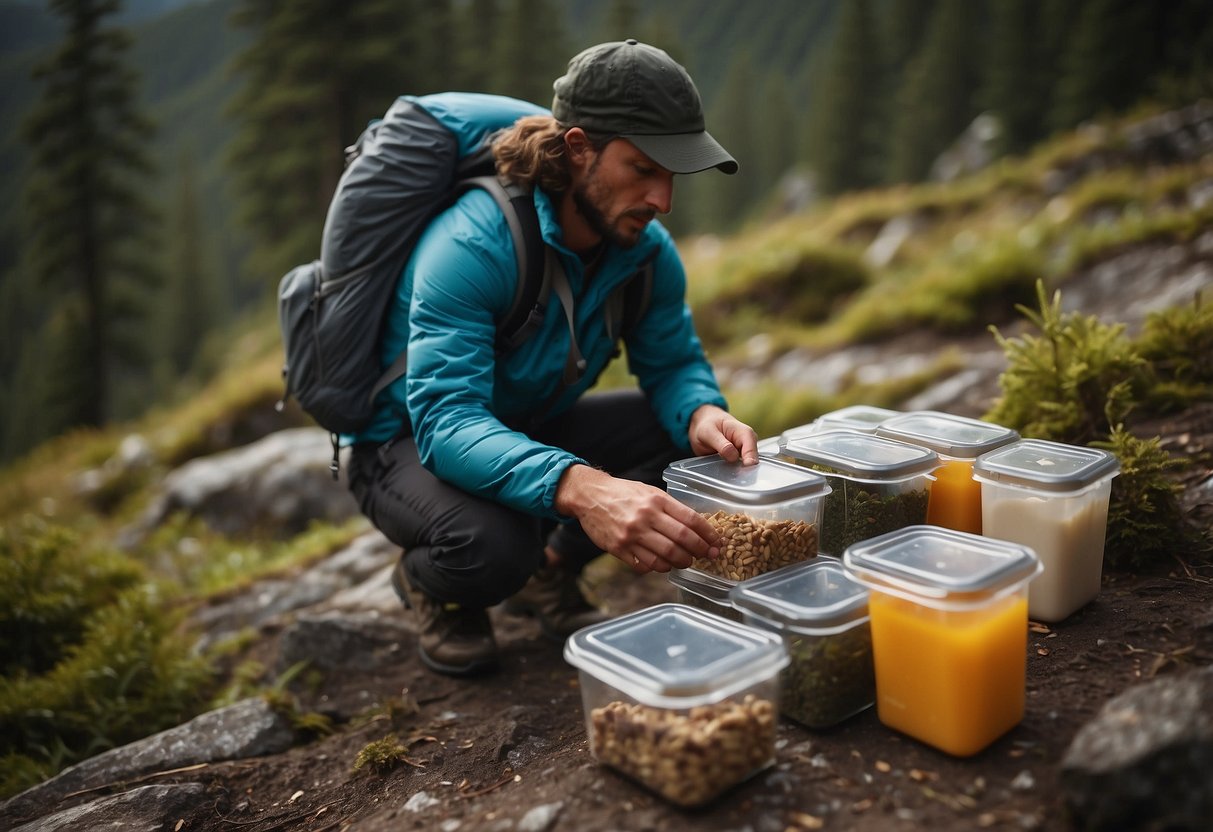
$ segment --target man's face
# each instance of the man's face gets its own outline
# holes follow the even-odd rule
[[[630,248],[636,244],[646,225],[658,214],[668,213],[672,207],[673,173],[660,166],[625,139],[615,139],[596,153],[584,176],[573,185],[572,193],[575,204],[593,230],[610,242],[623,248]]]

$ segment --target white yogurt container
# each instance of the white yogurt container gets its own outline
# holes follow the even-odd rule
[[[1113,454],[1096,449],[1027,438],[979,456],[974,465],[974,479],[981,483],[983,534],[1032,547],[1045,570],[1032,585],[1029,594],[1029,617],[1044,622],[1059,622],[1096,597],[1100,591],[1111,481],[1119,472],[1119,463]]]
[[[598,762],[611,766],[672,803],[687,807],[702,805],[774,762],[779,703],[779,672],[789,663],[783,640],[776,635],[677,604],[662,604],[585,628],[567,639],[563,657],[578,670],[590,751]]]

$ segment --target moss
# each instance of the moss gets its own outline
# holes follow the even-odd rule
[[[381,739],[369,743],[361,749],[355,759],[353,766],[354,771],[365,769],[376,774],[383,774],[397,767],[407,760],[407,750],[394,735],[389,734]]]

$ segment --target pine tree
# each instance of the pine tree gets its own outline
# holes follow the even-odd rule
[[[982,103],[996,115],[1000,123],[999,150],[1003,153],[1021,153],[1044,134],[1044,129],[1040,103],[1044,98],[1044,84],[1038,70],[1041,57],[1036,34],[1039,30],[1038,7],[1018,0],[993,0],[989,57],[986,63],[986,83],[981,95]]]
[[[44,86],[39,100],[23,125],[23,136],[31,148],[31,174],[23,197],[27,227],[25,255],[31,277],[56,295],[56,352],[67,357],[51,370],[59,387],[55,407],[38,416],[44,438],[72,426],[99,426],[115,415],[114,384],[120,372],[144,373],[147,365],[141,326],[147,315],[145,299],[159,278],[149,255],[156,214],[144,197],[141,183],[153,170],[144,148],[153,127],[137,106],[137,77],[125,61],[131,40],[125,31],[103,26],[103,21],[120,10],[119,0],[52,0],[51,9],[66,21],[66,37],[51,57],[38,66],[34,76]]]
[[[161,354],[172,379],[187,373],[195,366],[207,334],[215,323],[216,304],[215,275],[208,258],[202,229],[192,152],[187,151],[181,154],[175,208],[171,216],[171,228],[165,298],[162,308],[162,322]]]
[[[552,85],[555,79],[563,74],[572,55],[564,29],[560,5],[550,0],[506,0],[501,25],[495,44],[496,65],[499,73],[499,92],[544,106],[550,106],[553,94]]]
[[[707,171],[696,176],[696,191],[703,195],[700,199],[702,226],[719,229],[735,227],[754,206],[762,194],[760,179],[763,163],[761,159],[762,149],[757,133],[765,127],[759,123],[756,90],[759,85],[752,58],[747,50],[741,49],[733,56],[724,85],[706,120],[712,134],[739,163],[739,173],[732,176],[721,175],[718,171]]]
[[[499,30],[500,11],[497,0],[473,0],[456,13],[459,24],[456,28],[457,58],[457,73],[462,87],[466,90],[480,92],[492,92],[498,89],[496,82],[496,69],[493,59],[495,39]]]
[[[398,94],[416,90],[422,74],[414,61],[419,52],[415,0],[295,0],[289,4],[270,0],[244,0],[233,16],[236,25],[252,30],[254,40],[233,62],[244,83],[230,106],[240,128],[229,149],[228,160],[240,189],[240,218],[257,240],[245,268],[262,285],[270,289],[287,269],[317,256],[324,217],[344,165],[343,149],[354,141],[371,118],[382,115]]]
[[[1151,4],[1127,0],[1090,0],[1083,8],[1072,39],[1062,59],[1061,73],[1051,121],[1056,129],[1068,129],[1091,117],[1123,109],[1133,102],[1145,88],[1150,66],[1150,55],[1157,32],[1153,26],[1157,21],[1151,10]]]
[[[931,17],[923,44],[911,61],[898,96],[890,156],[891,178],[895,181],[917,181],[926,176],[934,159],[953,142],[977,114],[976,92],[980,87],[979,57],[981,53],[978,8],[971,0],[939,0]]]
[[[879,40],[868,0],[852,0],[843,5],[838,23],[838,31],[827,59],[822,98],[816,111],[820,129],[815,165],[821,190],[832,193],[871,186],[879,181],[878,161],[881,155],[881,143],[877,120],[881,88]]]

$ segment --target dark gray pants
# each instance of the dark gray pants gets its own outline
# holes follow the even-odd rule
[[[349,485],[363,512],[386,537],[406,550],[405,567],[413,585],[434,599],[478,607],[489,607],[515,594],[544,562],[544,545],[551,545],[571,570],[578,571],[601,552],[576,523],[563,524],[531,516],[467,493],[438,479],[420,464],[413,437],[402,437],[384,445],[363,444],[353,447],[349,463]],[[642,393],[631,389],[584,396],[573,408],[538,427],[531,435],[540,442],[567,450],[615,476],[663,487],[662,473],[667,464],[688,454],[673,445]]]

